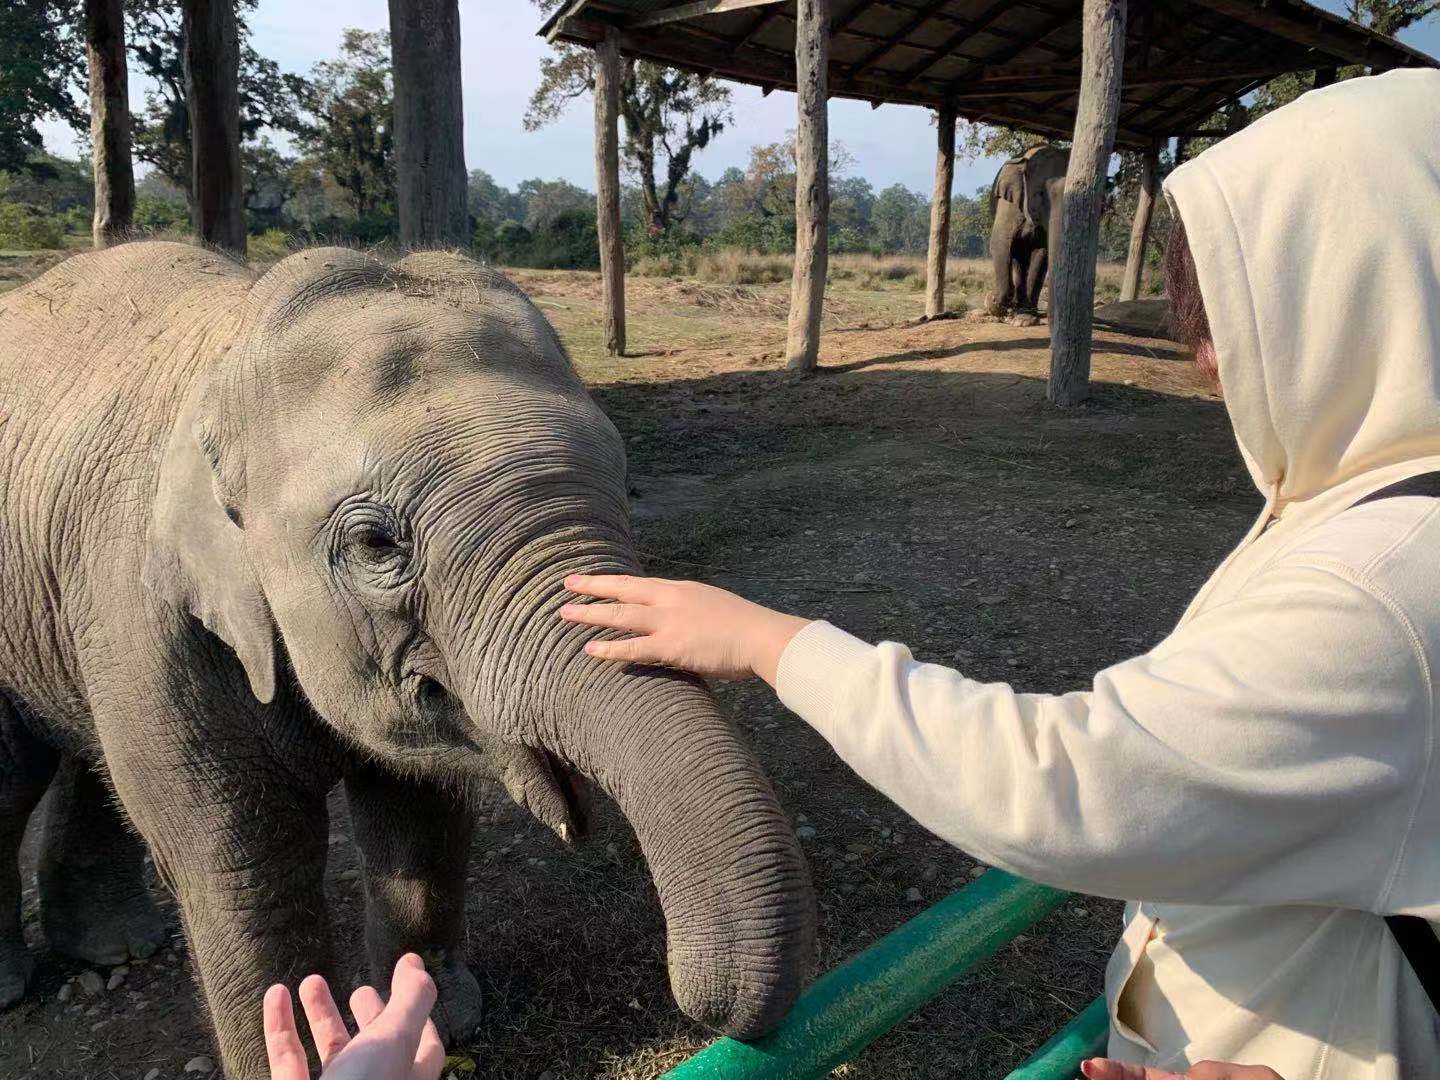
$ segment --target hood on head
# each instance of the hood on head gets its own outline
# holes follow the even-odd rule
[[[1257,486],[1276,502],[1303,500],[1377,470],[1440,454],[1440,70],[1404,70],[1344,82],[1311,92],[1213,147],[1174,171],[1164,185],[1172,209],[1183,219],[1216,348],[1221,384],[1243,457]]]

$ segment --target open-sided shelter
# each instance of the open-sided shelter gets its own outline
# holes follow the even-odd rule
[[[570,0],[545,23],[542,34],[596,49],[596,150],[602,271],[606,287],[609,348],[624,350],[623,267],[618,194],[618,105],[623,57],[642,58],[763,88],[797,90],[797,233],[787,353],[792,368],[815,367],[827,261],[828,157],[826,102],[832,96],[927,107],[938,113],[938,147],[927,284],[927,316],[943,313],[956,118],[1000,124],[1072,142],[1062,233],[1052,280],[1052,399],[1065,404],[1083,399],[1087,387],[1099,218],[1109,157],[1114,147],[1142,150],[1146,161],[1124,290],[1134,295],[1155,194],[1159,148],[1163,140],[1225,134],[1202,127],[1207,118],[1281,73],[1313,72],[1317,86],[1332,80],[1338,68],[1360,64],[1374,73],[1402,66],[1437,66],[1434,58],[1300,0]]]

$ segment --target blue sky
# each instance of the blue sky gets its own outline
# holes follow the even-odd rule
[[[466,163],[469,168],[483,168],[509,188],[528,177],[564,178],[588,189],[593,188],[592,114],[588,100],[576,102],[557,123],[537,133],[525,132],[521,122],[526,103],[537,82],[539,60],[548,47],[534,35],[542,17],[528,0],[461,0]],[[830,107],[831,139],[842,141],[856,160],[854,172],[869,179],[877,190],[897,182],[927,194],[932,181],[934,137],[926,109],[888,104],[875,111],[864,102],[834,100]],[[315,61],[335,54],[343,28],[383,29],[388,21],[386,0],[347,0],[343,4],[289,0],[262,0],[251,21],[255,47],[287,70],[305,73]],[[764,99],[758,89],[737,85],[734,90],[734,125],[695,159],[699,171],[713,179],[731,165],[745,165],[751,146],[780,140],[794,126],[795,96],[779,91]],[[957,163],[956,191],[968,193],[990,182],[993,162]],[[1432,18],[1427,25],[1404,32],[1401,39],[1432,55],[1440,55],[1440,23]],[[59,153],[76,154],[74,135],[64,124],[44,124],[47,146]],[[1338,0],[1322,0],[1322,6],[1340,11]],[[132,84],[132,97],[138,105],[142,88]]]

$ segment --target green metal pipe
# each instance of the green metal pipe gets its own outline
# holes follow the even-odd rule
[[[1081,1062],[1088,1058],[1103,1055],[1107,1044],[1109,1028],[1109,1014],[1104,996],[1094,1001],[1023,1064],[1008,1074],[1006,1080],[1073,1080],[1078,1075]]]
[[[992,869],[967,887],[948,896],[815,982],[799,999],[779,1030],[750,1044],[723,1037],[664,1075],[667,1080],[806,1080],[821,1077],[851,1058],[958,978],[1064,902],[1069,894]]]

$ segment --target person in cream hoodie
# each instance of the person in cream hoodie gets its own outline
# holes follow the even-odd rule
[[[1440,922],[1440,773],[1435,672],[1440,669],[1440,498],[1412,496],[1360,501],[1404,479],[1440,471],[1440,70],[1404,70],[1312,91],[1174,170],[1164,189],[1185,230],[1212,340],[1198,344],[1214,360],[1241,454],[1266,502],[1252,530],[1203,587],[1170,635],[1149,652],[1096,674],[1090,689],[1056,696],[1026,693],[917,660],[899,643],[868,644],[831,625],[769,611],[708,585],[622,577],[576,577],[571,591],[617,603],[568,603],[562,617],[630,633],[590,644],[594,655],[732,677],[759,675],[863,777],[936,834],[990,864],[1063,888],[1129,900],[1122,939],[1107,972],[1111,1057],[1178,1073],[1207,1058],[1267,1065],[1288,1080],[1386,1080],[1440,1075],[1440,1019],[1381,916],[1400,913]]]

